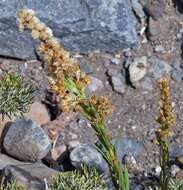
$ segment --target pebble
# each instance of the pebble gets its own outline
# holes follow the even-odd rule
[[[112,143],[115,145],[117,153],[118,160],[122,162],[123,157],[126,155],[131,155],[135,157],[135,159],[141,154],[144,149],[144,147],[142,143],[137,141],[136,139],[129,138],[125,138],[123,137],[118,139],[114,139],[113,138]]]
[[[140,86],[145,90],[152,91],[153,89],[153,82],[151,78],[147,77],[146,77],[141,81]]]
[[[164,0],[150,0],[149,2],[148,0],[148,4],[147,2],[145,6],[146,13],[154,19],[156,20],[160,19],[163,15],[165,10],[165,5]]]
[[[179,82],[181,82],[183,78],[183,71],[181,70],[179,70],[173,69],[171,73],[171,77],[174,81]]]
[[[45,105],[43,104],[39,101],[36,101],[32,104],[31,104],[29,112],[24,114],[25,117],[30,118],[35,122],[40,125],[42,125],[48,123],[50,120],[50,116],[48,111]]]
[[[158,45],[156,46],[155,47],[155,52],[164,52],[165,50],[163,46],[162,45]]]
[[[160,78],[161,77],[166,74],[169,74],[171,72],[172,68],[166,61],[159,59],[155,57],[152,57],[149,61],[151,64],[149,71],[151,74],[152,72],[153,77],[156,79]]]
[[[170,23],[168,21],[163,18],[162,18],[158,20],[157,21],[152,19],[151,17],[149,20],[149,22],[148,35],[149,39],[153,40],[154,38],[165,39],[169,33]]]
[[[48,163],[53,165],[54,163],[58,163],[65,159],[67,157],[68,153],[67,145],[62,142],[62,144],[58,144],[56,141],[56,143],[49,153],[48,153],[44,159],[44,161],[46,161]]]
[[[179,155],[176,159],[179,164],[179,165],[183,166],[183,154],[181,155]]]
[[[86,91],[87,94],[92,94],[92,93],[97,91],[98,90],[104,89],[103,88],[104,86],[102,81],[95,77],[91,76],[90,75],[91,83],[87,86]]]
[[[118,65],[119,65],[121,61],[120,60],[119,58],[113,58],[109,61],[111,61],[111,64]]]
[[[79,146],[78,146],[71,151],[70,155],[70,159],[72,164],[75,168],[80,169],[82,164],[86,164],[87,166],[94,167],[100,172],[103,173],[108,173],[109,171],[108,165],[101,154],[98,152],[94,145],[87,144],[83,144]]]
[[[111,77],[111,81],[114,91],[115,91],[121,94],[124,94],[125,92],[126,87],[125,82],[125,77],[121,74],[123,73],[118,73],[118,74]]]
[[[71,150],[81,145],[81,142],[78,140],[72,140],[67,143],[68,149],[69,150]]]
[[[94,72],[92,68],[89,64],[80,62],[80,69],[83,71],[87,74],[93,74]]]
[[[140,0],[133,0],[131,1],[132,5],[132,8],[137,16],[141,19],[145,17],[145,12],[144,14],[143,8],[140,2],[138,1]]]
[[[177,165],[173,164],[175,165],[172,165],[170,169],[171,170],[171,174],[174,178],[176,175],[180,170],[180,169]]]
[[[10,124],[9,128],[5,136],[3,143],[5,150],[8,154],[20,160],[25,161],[31,161],[33,162],[38,161],[44,158],[48,153],[51,149],[51,145],[50,141],[48,137],[40,126],[30,119],[26,118],[21,118],[23,119],[18,119],[14,122]]]
[[[146,75],[147,71],[147,57],[143,56],[144,57],[135,58],[133,62],[130,64],[129,69],[129,75],[131,83],[134,83],[140,80]]]
[[[156,166],[155,169],[155,175],[159,176],[161,171],[161,167],[160,166]]]
[[[109,68],[108,67],[107,74],[107,75],[112,76],[120,74],[119,73],[119,69]]]

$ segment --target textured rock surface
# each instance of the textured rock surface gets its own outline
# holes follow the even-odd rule
[[[0,54],[6,56],[24,58],[35,58],[35,52],[33,42],[27,33],[20,34],[17,29],[16,14],[18,10],[25,7],[30,8],[35,10],[39,18],[54,30],[54,34],[60,39],[69,50],[79,50],[83,52],[87,50],[101,49],[113,51],[133,46],[137,43],[137,36],[135,27],[136,21],[131,9],[129,0],[72,0],[68,1],[62,0],[57,0],[47,1],[41,0],[36,2],[36,3],[31,0],[8,0],[0,2]]]
[[[96,149],[94,146],[86,144],[83,144],[73,149],[70,154],[71,163],[77,168],[80,168],[82,164],[85,164],[91,167],[96,167],[96,168],[98,171],[108,173],[109,169],[108,170],[108,166],[106,162],[102,156]]]
[[[123,157],[126,155],[133,155],[134,157],[138,157],[141,152],[142,154],[142,152],[144,148],[142,143],[137,141],[138,140],[127,138],[122,138],[118,139],[113,139],[112,141],[116,148],[118,160],[121,161],[122,161]]]
[[[0,170],[4,170],[3,171],[1,175],[5,183],[7,181],[15,180],[22,185],[28,189],[35,189],[33,190],[41,189],[45,189],[43,188],[44,186],[43,180],[44,178],[48,178],[51,176],[58,173],[54,170],[47,167],[43,164],[37,163],[32,164],[32,163],[21,162],[14,159],[6,155],[2,154],[0,154]]]
[[[36,161],[41,159],[44,158],[51,148],[51,144],[48,137],[44,132],[42,128],[37,125],[36,123],[29,119],[23,118],[25,119],[19,119],[15,122],[11,124],[5,136],[3,143],[5,149],[7,153],[23,161]]]
[[[134,60],[130,65],[129,70],[129,74],[131,83],[132,83],[136,82],[140,80],[146,75],[147,71],[147,57],[143,56],[144,57],[136,58]]]

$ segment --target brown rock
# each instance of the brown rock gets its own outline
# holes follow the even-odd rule
[[[179,170],[181,171],[177,172],[176,177],[182,179],[183,179],[183,170]]]
[[[151,0],[145,5],[145,9],[148,15],[152,17],[153,19],[157,20],[162,17],[165,11],[165,4],[164,0]]]
[[[151,17],[149,20],[149,26],[148,30],[149,38],[152,40],[156,38],[161,39],[162,39],[166,38],[169,33],[170,26],[170,22],[164,18],[163,17],[158,20],[153,20]]]
[[[37,101],[32,104],[28,113],[24,114],[26,117],[30,118],[38,124],[41,125],[48,123],[50,120],[50,116],[47,109],[45,105],[38,101]]]
[[[63,113],[54,120],[42,126],[42,127],[50,138],[50,139],[55,140],[55,138],[59,136],[63,130],[65,126],[69,124],[71,121],[75,120],[78,116],[78,114],[73,112],[68,112],[70,113]]]

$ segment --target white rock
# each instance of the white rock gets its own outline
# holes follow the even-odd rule
[[[143,56],[144,57],[136,58],[135,58],[133,62],[130,64],[129,69],[129,74],[130,80],[133,84],[134,83],[140,80],[146,75],[147,71],[147,57]]]

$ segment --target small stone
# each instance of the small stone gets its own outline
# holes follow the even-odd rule
[[[78,115],[77,113],[71,112],[65,113],[67,112],[63,112],[62,114],[58,116],[55,120],[51,121],[48,123],[42,126],[42,127],[46,133],[50,138],[50,139],[54,139],[58,137],[63,131],[66,125],[69,125],[73,120],[77,119]]]
[[[161,171],[161,167],[160,166],[156,166],[155,169],[155,173],[158,177],[159,176]]]
[[[107,75],[111,76],[119,74],[119,69],[109,68],[108,67],[107,74]]]
[[[111,64],[117,65],[120,64],[120,59],[118,58],[112,58],[111,60]]]
[[[180,168],[176,165],[172,165],[170,169],[171,171],[171,175],[174,177],[176,177],[176,175],[180,170]]]
[[[116,147],[117,155],[119,161],[122,161],[122,158],[126,155],[131,155],[135,157],[135,160],[142,152],[144,148],[143,144],[142,143],[137,141],[137,140],[129,138],[125,138],[123,137],[118,139],[113,139],[112,142],[115,146]]]
[[[25,117],[26,115],[26,117],[31,119],[37,123],[37,124],[42,125],[48,123],[50,120],[50,116],[47,109],[45,105],[38,101],[37,101],[33,103],[30,108],[29,112],[24,114]]]
[[[146,77],[141,81],[141,83],[140,84],[143,89],[145,90],[152,91],[153,89],[153,83],[151,79],[152,78]]]
[[[158,59],[159,58],[153,57],[148,61],[151,63],[151,68],[150,66],[149,72],[152,73],[152,74],[155,79],[161,78],[163,75],[168,74],[171,72],[172,68],[166,61]]]
[[[17,119],[15,122],[11,123],[3,141],[3,145],[7,153],[12,156],[20,160],[25,161],[32,161],[34,162],[40,160],[46,156],[47,154],[51,149],[51,145],[50,141],[48,137],[44,132],[42,128],[33,121],[31,119],[25,118],[21,118],[23,119]]]
[[[144,14],[143,8],[139,1],[140,0],[132,0],[131,3],[132,3],[132,7],[136,15],[141,19],[145,17],[145,12]]]
[[[97,170],[102,173],[108,173],[109,171],[108,165],[102,156],[93,145],[85,144],[83,144],[73,149],[70,154],[70,158],[72,165],[78,169],[82,167],[80,166],[83,164],[85,164],[91,167],[96,167]]]
[[[78,140],[71,140],[73,141],[69,141],[67,144],[69,150],[71,150],[75,148],[76,148],[76,147],[81,145],[81,142]]]
[[[98,91],[96,90],[101,90],[104,86],[102,81],[95,77],[91,76],[90,75],[91,81],[91,82],[86,89],[86,93],[89,94],[93,94],[91,93]]]
[[[143,56],[144,57],[136,58],[135,58],[133,62],[130,64],[129,69],[129,75],[131,83],[134,83],[140,80],[146,75],[147,71],[147,57]]]
[[[173,69],[171,73],[171,77],[174,81],[179,82],[181,82],[183,78],[183,71],[179,70]]]
[[[52,149],[46,156],[44,159],[47,163],[52,164],[60,162],[65,159],[68,154],[68,150],[66,144],[62,143],[63,144],[58,144],[56,141],[56,143]]]
[[[183,166],[183,155],[181,155],[176,158],[176,159],[178,163],[182,166]]]
[[[181,169],[176,175],[176,177],[182,179],[183,181],[183,169]]]
[[[160,19],[156,21],[151,18],[149,20],[149,27],[148,29],[149,35],[148,37],[152,40],[157,38],[161,39],[165,39],[169,33],[170,24],[168,20],[166,20],[163,18]]]
[[[111,81],[114,91],[119,92],[117,93],[124,94],[125,92],[125,87],[126,89],[125,82],[125,77],[121,74],[123,73],[120,73],[111,77]]]
[[[159,45],[155,46],[155,52],[164,52],[164,47],[162,45]]]
[[[151,2],[151,0],[145,5],[145,9],[148,15],[152,17],[153,19],[157,20],[163,16],[165,9],[165,5],[164,0],[152,0]]]
[[[80,65],[80,69],[86,73],[87,74],[93,74],[93,72],[94,72],[92,68],[89,64],[83,63],[81,61]]]

